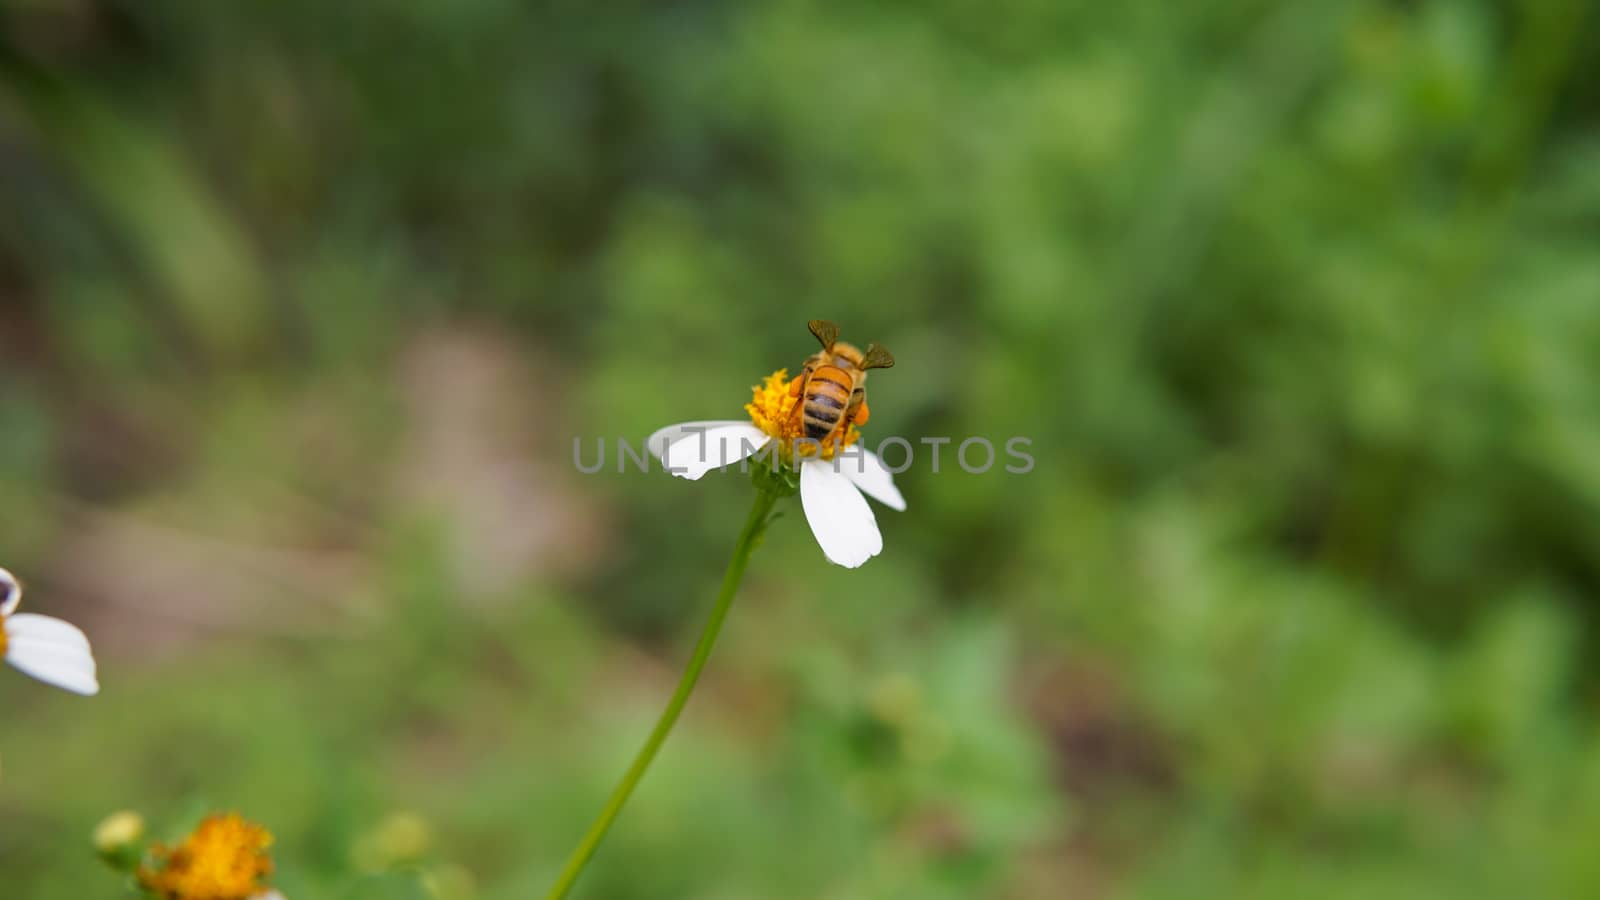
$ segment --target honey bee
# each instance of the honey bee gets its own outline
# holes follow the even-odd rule
[[[868,369],[893,367],[895,361],[889,351],[875,343],[869,344],[864,352],[852,345],[838,340],[839,326],[827,320],[812,320],[808,323],[811,333],[821,342],[822,350],[810,357],[790,386],[790,396],[804,399],[795,405],[793,416],[803,424],[804,437],[823,443],[842,440],[849,425],[866,425],[869,414],[864,388]]]

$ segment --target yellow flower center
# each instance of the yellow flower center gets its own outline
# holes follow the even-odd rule
[[[142,886],[164,900],[248,900],[265,891],[262,879],[272,871],[273,865],[267,850],[274,838],[266,829],[234,814],[208,816],[176,849],[158,845],[153,850],[155,866],[140,867],[137,878]]]
[[[803,399],[791,393],[791,382],[786,369],[781,369],[766,377],[762,384],[753,386],[753,401],[744,407],[755,426],[778,441],[780,458],[788,461],[796,453],[804,457],[820,454],[823,460],[832,460],[841,446],[849,446],[859,440],[860,434],[854,424],[847,425],[842,437],[834,437],[820,443],[805,438],[802,420],[796,413],[796,407]]]
[[[8,639],[4,625],[5,618],[0,615],[0,658],[4,658],[8,645]]]

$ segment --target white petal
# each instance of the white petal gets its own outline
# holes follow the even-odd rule
[[[729,423],[713,427],[701,433],[690,433],[668,446],[662,460],[664,467],[672,474],[692,480],[697,480],[712,469],[719,468],[736,463],[757,452],[772,439],[750,423]]]
[[[876,454],[857,444],[842,450],[836,455],[834,464],[855,486],[868,495],[897,511],[905,511],[906,501],[893,482],[893,475]]]
[[[51,648],[43,648],[24,645],[10,648],[6,655],[7,662],[20,671],[48,684],[82,695],[91,696],[99,692],[94,660],[89,655],[76,651],[65,652]]]
[[[706,420],[675,424],[662,428],[651,434],[647,440],[647,449],[659,460],[664,458],[667,448],[672,444],[688,436],[720,427],[749,424],[742,420]]]
[[[58,645],[88,652],[90,648],[89,641],[82,631],[75,626],[60,619],[32,613],[19,613],[6,619],[4,625],[8,638],[13,641],[21,640]]]
[[[96,667],[87,638],[74,626],[61,620],[35,614],[18,614],[5,619],[3,625],[7,636],[6,661],[19,670],[42,681],[79,694],[90,695],[97,693]]]
[[[13,574],[4,568],[0,568],[0,616],[8,616],[14,612],[21,599],[22,589],[20,584]]]
[[[832,562],[848,568],[858,567],[882,551],[882,538],[870,506],[853,483],[829,463],[818,460],[809,460],[801,466],[800,495],[803,509],[813,533],[827,558]]]

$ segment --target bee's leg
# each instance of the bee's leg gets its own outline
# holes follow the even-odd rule
[[[794,401],[791,408],[789,416],[789,426],[791,430],[798,432],[802,425],[805,402],[798,393],[794,395]]]
[[[798,428],[802,417],[804,405],[802,397],[804,385],[811,371],[812,367],[809,361],[803,368],[801,373],[792,380],[789,386],[789,396],[798,402],[793,403],[790,419],[791,427]]]
[[[814,369],[814,360],[808,359],[803,365],[800,371],[791,382],[789,386],[789,393],[791,397],[800,397],[805,383]]]
[[[853,422],[856,426],[862,426],[868,423],[869,417],[869,409],[866,401],[863,399],[856,410],[854,415]]]
[[[848,422],[841,420],[832,432],[823,438],[821,442],[821,448],[831,454],[836,454],[842,445],[847,429]]]

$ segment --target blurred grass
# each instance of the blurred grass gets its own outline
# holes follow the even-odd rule
[[[1580,897],[1600,891],[1594,593],[1600,581],[1599,180],[1600,23],[1581,0],[1160,4],[634,4],[595,10],[494,2],[355,5],[8,0],[0,8],[0,560],[30,581],[29,608],[81,621],[97,643],[106,693],[83,703],[12,676],[0,681],[0,858],[11,894],[38,900],[117,896],[85,845],[100,815],[130,805],[176,832],[201,808],[238,808],[274,828],[288,897],[415,897],[408,874],[360,873],[358,848],[395,811],[419,812],[435,832],[423,867],[463,866],[485,899],[542,892],[662,704],[720,570],[744,505],[742,481],[574,471],[571,438],[637,439],[668,421],[736,415],[748,384],[810,352],[802,321],[822,315],[894,349],[900,365],[874,378],[870,435],[1031,436],[1038,466],[1026,477],[918,465],[900,478],[911,511],[881,516],[887,551],[859,572],[826,568],[793,507],[759,553],[704,688],[579,892],[591,898]]]

